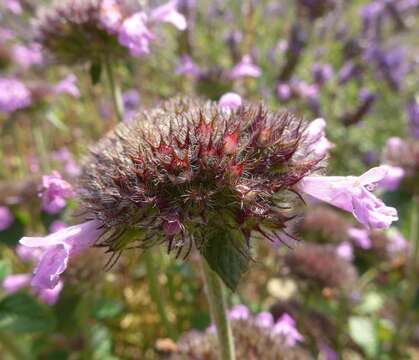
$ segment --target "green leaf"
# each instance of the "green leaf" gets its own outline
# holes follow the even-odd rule
[[[354,316],[349,319],[349,331],[350,335],[355,342],[363,348],[368,355],[374,358],[378,351],[378,342],[376,329],[372,320],[367,317]]]
[[[102,70],[102,66],[101,63],[92,63],[89,70],[91,79],[93,85],[95,85],[100,82]]]
[[[124,306],[121,302],[109,299],[100,299],[95,305],[93,309],[93,315],[97,320],[109,319],[117,316],[123,311],[124,307]]]
[[[211,269],[218,274],[228,288],[229,287],[232,291],[235,291],[242,275],[242,274],[248,270],[249,256],[249,249],[247,248],[243,234],[239,231],[234,229],[222,227],[219,227],[207,235],[206,244],[205,248],[201,251]]]
[[[42,305],[29,295],[22,293],[17,293],[3,298],[0,302],[0,329],[20,333],[28,333],[45,331],[49,331],[53,329],[55,325],[55,320],[48,306]]]

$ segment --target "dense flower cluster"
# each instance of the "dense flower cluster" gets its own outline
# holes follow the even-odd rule
[[[236,355],[238,359],[254,359],[277,360],[285,359],[289,360],[298,359],[302,360],[311,358],[309,354],[300,348],[296,343],[303,340],[302,335],[297,331],[294,319],[287,314],[283,314],[282,317],[275,322],[272,315],[266,311],[252,316],[248,308],[243,305],[238,305],[229,311],[229,315],[232,325],[236,351]],[[179,341],[173,354],[169,359],[173,360],[202,359],[214,360],[218,358],[216,336],[211,326],[206,332],[191,331],[183,336]]]
[[[4,112],[8,113],[13,112],[19,109],[26,108],[32,104],[32,96],[30,90],[20,81],[14,78],[4,77],[0,77],[0,112]]]
[[[149,14],[142,10],[138,11],[138,7],[128,1],[106,0],[67,0],[63,2],[58,2],[51,8],[46,8],[39,18],[37,26],[37,41],[46,49],[55,56],[58,61],[69,64],[74,64],[86,62],[99,63],[103,61],[116,60],[127,55],[138,56],[150,53],[149,44],[155,37],[150,29],[159,22],[167,22],[172,24],[181,31],[187,27],[185,18],[176,10],[177,1],[173,0],[166,4],[154,9]]]
[[[284,259],[286,264],[289,268],[291,275],[312,285],[330,288],[348,288],[353,285],[357,278],[356,270],[351,263],[337,254],[333,248],[324,245],[308,244],[304,244],[288,252]]]
[[[290,187],[315,170],[322,158],[308,152],[313,143],[319,140],[308,135],[302,122],[289,113],[270,113],[261,106],[243,106],[233,112],[224,110],[214,103],[178,99],[167,103],[160,108],[142,114],[128,124],[121,125],[111,134],[99,143],[84,166],[79,194],[86,217],[103,223],[107,235],[103,244],[118,252],[126,239],[121,235],[135,230],[138,234],[135,238],[139,245],[146,247],[165,241],[169,251],[174,250],[179,255],[184,248],[187,256],[193,244],[202,249],[206,246],[211,233],[216,229],[222,229],[246,245],[246,253],[250,244],[251,233],[256,232],[274,242],[287,238],[286,223],[292,216],[293,207],[290,198],[294,190]]]

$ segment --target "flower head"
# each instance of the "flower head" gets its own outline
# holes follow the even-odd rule
[[[66,199],[73,196],[73,192],[72,187],[69,183],[63,180],[59,172],[53,171],[51,175],[43,176],[42,181],[42,193],[41,193],[43,209],[49,213],[54,214],[60,212],[66,205]]]
[[[270,113],[260,106],[243,106],[236,110],[227,112],[216,103],[207,103],[185,99],[178,99],[164,103],[162,107],[140,114],[129,123],[119,125],[114,132],[101,141],[85,163],[78,192],[84,212],[90,219],[96,219],[104,225],[106,234],[103,244],[116,253],[128,245],[127,235],[141,247],[148,247],[165,242],[169,252],[173,251],[186,256],[194,245],[205,254],[219,251],[232,240],[241,250],[240,256],[249,252],[251,234],[256,233],[274,242],[287,238],[286,222],[293,217],[293,201],[299,198],[294,196],[292,186],[305,176],[314,171],[322,158],[307,152],[308,146],[301,121],[288,113]]]
[[[77,255],[81,252],[95,243],[103,232],[98,222],[94,221],[89,221],[84,223],[62,229],[45,237],[23,237],[20,241],[21,245],[31,248],[42,248],[44,250],[39,263],[34,272],[34,276],[31,283],[34,287],[44,289],[54,289],[58,283],[61,274],[65,271],[68,262],[70,258]]]
[[[397,212],[396,208],[388,207],[379,199],[372,194],[368,189],[374,186],[386,176],[387,172],[386,167],[382,166],[371,169],[359,177],[350,176],[346,177],[338,176],[327,176],[305,177],[299,184],[298,189],[307,194],[315,198],[352,213],[358,221],[368,227],[381,229],[389,227],[392,222],[398,220]]]
[[[348,261],[352,261],[353,259],[353,249],[352,245],[349,241],[345,241],[343,242],[337,246],[336,250],[336,254]]]
[[[339,289],[348,288],[353,285],[357,278],[357,272],[353,265],[348,261],[337,254],[335,249],[326,245],[319,245],[306,243],[287,252],[284,259],[285,263],[289,269],[292,276],[299,280],[316,287],[333,288]]]
[[[128,52],[126,48],[118,43],[117,37],[115,33],[115,14],[114,9],[109,1],[93,0],[65,0],[55,2],[52,6],[43,9],[38,18],[36,28],[36,36],[37,40],[48,53],[54,56],[55,60],[70,65],[85,63],[100,63],[104,57],[115,59],[127,56]],[[122,6],[126,2],[118,2],[118,7]],[[120,10],[124,13],[124,8]]]
[[[299,347],[298,344],[303,338],[296,328],[295,322],[288,314],[284,315],[275,325],[273,317],[270,313],[264,312],[253,316],[249,313],[244,317],[235,318],[231,319],[231,323],[237,359],[297,359],[302,360],[311,359],[310,355]],[[211,327],[204,332],[191,331],[183,335],[177,344],[176,350],[170,358],[171,360],[200,359],[216,360],[220,358],[217,349],[217,338]]]
[[[19,109],[26,108],[32,104],[32,96],[30,90],[23,83],[18,80],[14,78],[4,77],[0,77],[0,112],[4,112],[9,113],[13,112]]]
[[[0,231],[6,230],[6,229],[10,227],[14,220],[14,217],[10,210],[6,207],[4,206],[0,206]]]

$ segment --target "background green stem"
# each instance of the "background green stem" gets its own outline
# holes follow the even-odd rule
[[[29,355],[23,351],[21,346],[17,344],[16,345],[15,339],[14,337],[6,333],[7,332],[0,331],[0,343],[2,348],[4,349],[9,353],[17,360],[28,360],[32,358]]]
[[[158,278],[154,262],[153,255],[150,249],[141,254],[144,261],[146,268],[146,274],[151,298],[153,302],[156,306],[162,323],[166,331],[168,336],[173,339],[176,339],[176,332],[171,322],[169,321],[164,303],[161,294],[161,290],[159,287]]]
[[[106,60],[105,58],[105,68],[109,83],[114,111],[119,122],[123,121],[124,108],[123,103],[121,91],[115,80],[111,61],[107,58]]]
[[[400,349],[404,348],[404,344],[408,341],[410,330],[409,314],[415,299],[418,288],[418,284],[417,275],[419,267],[419,206],[419,198],[416,194],[413,199],[412,209],[411,210],[410,231],[409,233],[411,250],[410,253],[410,259],[407,271],[407,287],[404,293],[404,296],[401,301],[401,305],[396,323],[395,332],[392,343],[391,350],[392,354],[397,356],[401,353]]]
[[[224,294],[223,285],[217,274],[210,269],[205,259],[202,256],[200,257],[203,270],[206,289],[211,315],[216,327],[220,350],[220,360],[236,360],[235,356],[234,341],[230,324],[226,312],[226,303]]]

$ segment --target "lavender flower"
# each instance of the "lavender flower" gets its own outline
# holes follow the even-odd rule
[[[129,89],[122,94],[122,98],[124,106],[124,121],[129,121],[135,114],[138,110],[141,100],[139,92],[135,89]]]
[[[233,79],[237,79],[243,77],[256,77],[254,78],[261,76],[261,70],[257,65],[253,64],[252,60],[250,55],[245,55],[237,65],[232,69],[230,73],[230,77]]]
[[[100,5],[100,23],[108,32],[113,33],[117,33],[121,24],[123,20],[123,15],[121,9],[117,0],[103,0]]]
[[[200,68],[195,64],[190,56],[186,54],[185,54],[180,57],[178,65],[176,68],[176,74],[181,75],[185,75],[187,74],[196,77],[200,76],[202,72]]]
[[[395,228],[390,228],[387,232],[387,238],[388,240],[386,245],[387,251],[390,254],[400,253],[405,251],[409,248],[409,244],[408,242],[400,232]]]
[[[31,93],[27,87],[23,83],[18,80],[14,78],[0,77],[0,112],[4,112],[9,113],[13,112],[19,109],[26,108],[32,104],[32,97]]]
[[[6,9],[17,15],[20,15],[22,12],[22,6],[20,0],[4,0],[3,3]]]
[[[314,82],[318,84],[319,85],[324,85],[333,75],[333,69],[331,65],[330,64],[326,64],[314,63],[312,66],[312,75]]]
[[[61,230],[65,229],[67,226],[67,225],[64,221],[60,220],[56,220],[52,222],[49,227],[49,231],[50,233],[54,233]]]
[[[172,0],[167,3],[158,7],[150,12],[150,20],[156,22],[166,22],[170,23],[174,26],[179,30],[184,31],[187,27],[187,23],[185,18],[182,13],[177,12],[178,0]]]
[[[279,99],[283,101],[288,101],[291,97],[293,94],[292,90],[289,84],[288,83],[284,83],[280,82],[277,85],[277,94]]]
[[[131,55],[134,56],[139,56],[144,55],[150,53],[149,44],[153,37],[152,33],[150,31],[147,26],[147,22],[148,18],[145,12],[138,12],[124,20],[119,30],[118,36],[118,40],[120,44],[128,48]]]
[[[41,48],[40,44],[36,43],[31,43],[27,45],[19,44],[13,46],[12,51],[12,57],[15,62],[24,69],[28,69],[33,66],[37,66],[42,65],[44,61],[44,57]]]
[[[69,74],[68,76],[53,86],[53,92],[56,94],[60,94],[64,93],[70,95],[75,98],[79,98],[80,96],[80,91],[76,84],[77,80],[77,77],[73,74]]]
[[[382,166],[371,169],[359,177],[350,176],[348,177],[337,176],[327,177],[305,177],[300,183],[298,188],[303,192],[318,199],[337,207],[353,213],[353,214],[358,221],[368,227],[381,229],[389,227],[392,222],[398,220],[397,212],[396,208],[388,207],[368,190],[369,187],[373,186],[384,178],[387,173],[387,168]]]
[[[53,171],[51,175],[47,176],[43,176],[42,181],[42,192],[41,196],[43,209],[49,213],[54,214],[60,212],[66,205],[66,199],[73,196],[72,188],[70,184],[64,180],[62,178],[59,172]]]
[[[408,116],[410,133],[414,138],[419,139],[419,101],[415,98],[414,98],[408,102],[407,108],[407,112]]]
[[[296,328],[296,324],[294,319],[289,315],[285,312],[278,320],[274,326],[272,330],[274,334],[279,335],[284,337],[287,345],[291,347],[295,346],[299,342],[300,342],[305,338],[301,335]]]
[[[2,286],[4,290],[7,294],[11,294],[16,292],[30,284],[31,279],[31,275],[29,274],[10,274],[5,277],[5,278],[2,284]]]
[[[337,246],[336,250],[336,254],[349,262],[353,260],[353,249],[352,244],[348,241],[344,241]]]
[[[0,231],[3,231],[10,227],[14,221],[14,217],[10,210],[6,207],[4,206],[0,206]]]
[[[370,238],[370,232],[365,229],[352,228],[348,229],[348,234],[351,240],[358,246],[363,249],[370,249],[372,246],[372,242]]]
[[[241,106],[242,104],[242,100],[241,96],[237,94],[232,92],[229,92],[225,94],[220,98],[219,103],[220,107],[224,107],[230,109],[235,110]]]
[[[89,221],[84,223],[63,229],[44,237],[24,237],[20,240],[20,244],[30,248],[43,248],[44,252],[37,267],[34,272],[34,276],[31,282],[32,286],[44,289],[54,289],[58,284],[60,275],[64,272],[70,259],[94,244],[103,232],[100,228],[100,224],[96,221]]]
[[[230,309],[230,310],[228,314],[229,319],[233,321],[233,320],[248,319],[250,316],[250,311],[247,306],[243,305],[244,304],[239,304]]]
[[[260,327],[265,328],[272,328],[274,324],[274,320],[273,315],[269,312],[259,312],[255,317],[255,324]]]
[[[389,191],[395,191],[399,187],[400,183],[405,175],[405,172],[403,168],[397,166],[383,165],[387,168],[387,173],[385,177],[380,181],[379,180],[378,186]]]
[[[318,156],[323,157],[335,146],[330,142],[329,142],[325,135],[326,121],[322,118],[318,118],[310,122],[305,132],[307,142],[310,143],[309,150],[314,152]]]

